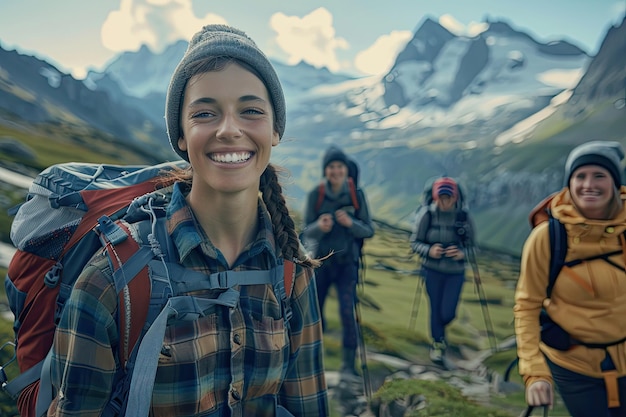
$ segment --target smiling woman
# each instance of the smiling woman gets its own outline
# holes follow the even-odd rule
[[[622,206],[618,188],[622,183],[622,170],[620,162],[625,156],[620,144],[615,142],[606,143],[600,142],[590,142],[575,149],[571,152],[566,162],[566,180],[574,203],[583,216],[589,219],[597,219],[602,220],[611,219],[621,210]]]
[[[573,417],[600,415],[613,417],[624,416],[626,412],[626,328],[623,323],[626,312],[626,285],[624,280],[626,245],[626,188],[622,185],[624,181],[622,163],[624,152],[619,142],[593,141],[579,146],[570,152],[565,165],[565,187],[553,197],[550,206],[550,214],[564,226],[567,254],[566,263],[555,278],[549,278],[554,285],[548,299],[547,294],[550,259],[558,253],[551,253],[551,239],[547,222],[534,228],[524,245],[520,275],[515,296],[516,302],[514,310],[520,372],[526,384],[526,400],[530,406],[552,405],[554,401],[553,383]],[[562,329],[559,344],[555,343],[555,332],[540,332],[540,315],[543,308],[550,320]]]
[[[191,39],[188,49],[172,76],[166,103],[166,120],[170,144],[178,155],[189,163],[189,167],[176,172],[164,222],[152,224],[150,234],[143,233],[141,223],[127,225],[139,242],[154,242],[154,236],[167,236],[170,257],[157,281],[167,283],[164,292],[171,296],[143,340],[152,341],[153,328],[161,322],[155,350],[143,343],[138,347],[136,372],[128,372],[118,346],[125,334],[117,322],[119,308],[130,311],[125,298],[118,299],[106,254],[97,254],[78,279],[58,325],[53,348],[51,374],[58,396],[49,409],[50,416],[100,415],[119,400],[128,415],[181,416],[325,416],[329,414],[322,351],[322,329],[312,270],[320,264],[302,251],[278,179],[276,167],[269,163],[272,148],[278,145],[285,128],[285,102],[281,85],[270,62],[246,34],[230,26],[207,25]],[[144,348],[156,352],[149,362],[142,356]],[[112,391],[115,386],[131,387],[126,392]]]

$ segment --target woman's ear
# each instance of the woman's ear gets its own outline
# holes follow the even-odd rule
[[[178,146],[181,151],[187,151],[186,141],[185,141],[184,137],[181,136],[178,140]]]
[[[276,146],[279,144],[280,138],[278,132],[277,133],[274,129],[272,135],[272,146]]]

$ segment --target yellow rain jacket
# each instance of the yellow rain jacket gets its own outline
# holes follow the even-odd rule
[[[551,299],[546,298],[550,260],[550,243],[548,222],[544,222],[533,229],[524,245],[522,256],[520,275],[516,291],[514,312],[519,361],[519,370],[527,386],[540,379],[552,382],[552,376],[543,355],[559,366],[586,376],[604,378],[600,366],[608,350],[617,370],[611,378],[626,376],[626,342],[603,349],[593,349],[577,345],[564,352],[551,348],[540,342],[539,312],[543,306],[551,317],[575,339],[588,343],[610,343],[626,337],[626,273],[624,269],[626,243],[621,236],[626,229],[626,186],[621,187],[622,210],[613,220],[587,220],[574,207],[567,187],[557,194],[551,203],[551,214],[565,225],[568,237],[568,248],[565,262],[619,250],[622,252],[609,258],[623,269],[619,269],[602,259],[598,259],[562,269],[553,288]]]

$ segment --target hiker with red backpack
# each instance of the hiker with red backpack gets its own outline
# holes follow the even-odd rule
[[[547,199],[544,205],[546,209],[533,215],[544,219],[533,222],[534,226],[523,247],[519,281],[516,289],[514,310],[519,369],[526,385],[526,400],[530,408],[541,406],[551,407],[554,403],[553,384],[558,391],[572,417],[594,416],[611,417],[626,416],[626,214],[624,181],[622,163],[624,152],[619,142],[591,141],[574,148],[568,155],[565,165],[564,188]]]
[[[427,201],[416,214],[410,241],[412,251],[418,254],[422,260],[421,270],[430,304],[430,330],[432,341],[429,353],[430,358],[434,363],[446,366],[446,351],[448,344],[445,329],[454,320],[465,278],[465,250],[469,242],[473,240],[473,227],[471,219],[462,204],[461,192],[456,181],[449,177],[440,177],[433,182]]]
[[[190,166],[166,175],[176,180],[162,221],[137,224],[130,222],[100,224],[107,245],[88,263],[75,284],[58,323],[51,358],[51,379],[58,393],[47,415],[60,417],[72,415],[183,416],[325,416],[329,414],[323,362],[322,329],[312,269],[320,263],[301,252],[298,237],[278,181],[277,168],[270,164],[271,148],[278,145],[286,126],[285,102],[281,85],[271,63],[245,33],[224,25],[208,25],[194,35],[185,54],[171,78],[166,101],[166,123],[172,148]],[[136,319],[136,305],[126,302],[127,293],[115,291],[131,269],[119,268],[115,246],[128,235],[155,249],[155,260],[150,265],[151,282],[142,290],[167,301],[127,360],[119,348],[129,334],[119,319]],[[111,397],[121,396],[120,410],[111,410]],[[125,372],[133,372],[130,381],[124,378]],[[287,263],[296,268],[290,275]]]
[[[316,270],[316,283],[323,324],[323,311],[328,291],[332,285],[336,286],[342,330],[342,361],[340,377],[346,380],[359,380],[360,376],[355,368],[355,364],[358,341],[358,332],[355,314],[356,291],[358,276],[360,245],[363,239],[372,237],[374,232],[365,193],[355,185],[355,178],[349,176],[349,165],[352,161],[348,157],[339,147],[331,146],[324,154],[322,164],[324,180],[308,194],[305,210],[305,226],[301,236],[308,249],[313,248],[314,256],[323,257],[332,254],[324,260],[322,266]]]

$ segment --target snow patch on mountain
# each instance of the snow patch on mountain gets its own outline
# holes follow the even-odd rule
[[[527,118],[517,123],[511,128],[499,134],[494,141],[494,146],[502,146],[508,143],[520,143],[531,135],[539,123],[555,113],[559,106],[567,102],[572,95],[573,91],[572,89],[567,89],[553,98],[548,106]]]

